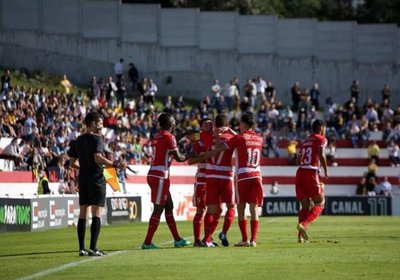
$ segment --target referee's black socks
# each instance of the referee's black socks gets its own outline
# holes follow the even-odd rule
[[[97,241],[100,231],[101,227],[101,221],[100,217],[92,217],[91,232],[90,248],[91,250],[95,250],[96,249]]]
[[[86,223],[86,219],[79,218],[77,226],[77,231],[79,246],[79,250],[83,250],[85,249],[84,242],[85,244],[85,239]]]

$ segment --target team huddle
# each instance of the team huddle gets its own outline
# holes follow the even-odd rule
[[[153,143],[154,154],[147,178],[148,183],[151,189],[151,198],[155,208],[150,219],[147,234],[141,249],[154,249],[158,247],[152,243],[152,239],[158,227],[161,214],[165,210],[165,218],[174,239],[174,247],[183,247],[191,244],[188,240],[182,239],[178,233],[173,214],[173,205],[170,192],[169,169],[171,157],[180,162],[187,160],[189,164],[198,164],[194,187],[193,203],[196,208],[196,213],[193,222],[194,247],[214,247],[219,245],[211,238],[218,227],[224,202],[226,209],[222,229],[218,236],[223,246],[229,246],[227,235],[235,216],[235,205],[237,205],[239,227],[242,238],[235,246],[257,246],[257,236],[259,225],[259,220],[257,208],[262,205],[263,197],[260,161],[264,139],[253,130],[256,123],[253,114],[243,114],[240,121],[240,134],[229,128],[227,116],[222,114],[216,116],[214,124],[210,119],[203,119],[201,123],[201,132],[197,134],[190,130],[184,136],[191,141],[192,149],[187,155],[181,155],[178,150],[176,137],[172,134],[175,124],[174,118],[168,114],[161,114],[158,120],[160,129],[155,136]],[[307,227],[322,212],[324,205],[324,191],[323,184],[319,179],[320,163],[327,178],[327,166],[324,151],[326,146],[325,125],[324,121],[316,120],[313,124],[313,134],[304,141],[298,162],[299,168],[296,175],[296,195],[302,206],[299,212],[298,237],[298,242],[303,243],[308,242]],[[251,216],[249,239],[245,210],[248,203]],[[236,150],[236,164],[231,160]],[[201,233],[204,222],[204,234],[202,239]],[[311,200],[313,205],[311,209]]]
[[[162,212],[174,239],[174,247],[186,247],[192,243],[179,235],[173,212],[173,204],[170,192],[170,178],[169,169],[172,158],[179,162],[188,161],[188,164],[198,164],[194,187],[193,203],[196,208],[196,214],[193,221],[194,247],[214,247],[219,245],[211,238],[218,227],[223,204],[227,205],[223,225],[218,237],[223,246],[230,246],[227,235],[235,216],[235,206],[237,205],[238,223],[242,238],[234,246],[247,247],[257,247],[257,236],[259,225],[258,208],[263,203],[262,179],[260,165],[263,143],[263,138],[254,131],[255,121],[253,114],[242,114],[240,122],[240,134],[229,128],[227,116],[222,114],[217,115],[214,122],[210,119],[202,119],[200,134],[191,130],[176,138],[173,134],[175,120],[170,114],[164,113],[158,117],[159,129],[153,140],[153,156],[147,179],[151,192],[151,200],[154,205],[146,236],[141,249],[157,249],[152,240],[159,225]],[[105,256],[104,252],[96,247],[101,227],[101,213],[105,203],[106,183],[103,173],[103,166],[110,166],[121,169],[126,168],[127,163],[123,160],[111,161],[104,156],[104,143],[101,136],[103,125],[102,116],[96,112],[89,112],[85,118],[86,132],[73,141],[68,152],[72,167],[78,168],[80,214],[77,229],[79,248],[79,256]],[[312,125],[313,134],[303,141],[298,160],[298,169],[296,175],[296,195],[301,204],[299,213],[298,234],[298,242],[304,243],[308,242],[307,227],[322,213],[324,206],[324,185],[320,180],[320,166],[324,171],[324,176],[328,177],[327,164],[324,151],[327,141],[325,137],[325,122],[316,119]],[[183,136],[191,141],[191,151],[183,156],[178,150],[177,143]],[[90,211],[92,215],[90,247],[87,251],[85,247],[86,222]],[[248,203],[251,216],[249,237],[245,210]],[[200,235],[204,223],[204,236]],[[237,163],[233,164],[233,152]]]

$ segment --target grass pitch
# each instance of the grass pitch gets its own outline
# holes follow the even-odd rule
[[[273,218],[261,218],[258,246],[254,248],[219,247],[215,248],[186,248],[174,249],[171,236],[165,223],[161,223],[153,242],[163,247],[158,250],[139,250],[147,229],[147,223],[116,226],[103,226],[98,246],[108,253],[107,258],[77,257],[76,227],[71,228],[30,233],[0,233],[0,279],[123,279],[131,278],[138,279],[400,279],[400,217],[336,217],[322,216],[308,229],[312,243],[298,245],[295,227],[297,219],[293,217]],[[179,230],[183,237],[192,237],[192,224],[188,222],[177,223]],[[240,240],[236,220],[228,235],[231,244]],[[86,233],[88,241],[90,233],[89,228]]]

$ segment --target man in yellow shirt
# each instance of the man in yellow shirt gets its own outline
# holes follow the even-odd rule
[[[69,94],[72,87],[72,85],[69,80],[68,81],[67,75],[64,74],[63,79],[60,83],[63,89],[64,89],[64,93]]]
[[[374,141],[369,144],[367,152],[370,159],[375,159],[376,162],[378,162],[379,158],[380,149],[376,141]]]

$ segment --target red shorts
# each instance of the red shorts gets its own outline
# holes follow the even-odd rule
[[[206,205],[217,205],[221,203],[233,204],[235,201],[233,189],[233,180],[216,178],[207,178],[206,181]]]
[[[151,200],[153,204],[164,206],[167,200],[170,195],[169,189],[170,185],[170,181],[168,177],[168,179],[155,177],[151,176],[147,176],[147,182],[151,189]]]
[[[206,184],[203,184],[205,183],[199,185],[196,183],[195,182],[194,189],[193,202],[193,206],[200,208],[206,208]]]
[[[251,179],[247,179],[239,181],[237,183],[236,197],[237,203],[254,203],[260,206],[262,206],[263,200],[263,196],[262,183],[261,178],[253,178]]]
[[[306,198],[312,198],[320,194],[324,193],[323,183],[320,182],[318,170],[301,168],[298,168],[296,175],[296,181],[295,179],[296,189],[296,197],[298,201],[302,200]]]

